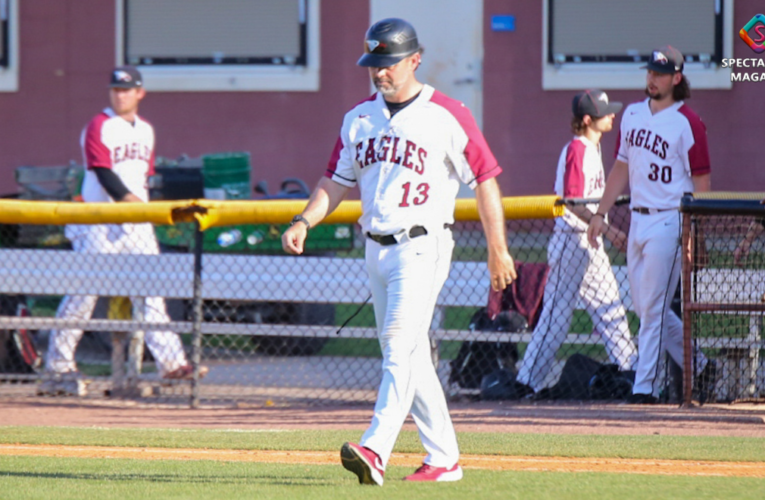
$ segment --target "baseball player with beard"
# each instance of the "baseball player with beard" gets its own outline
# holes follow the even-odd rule
[[[628,106],[623,114],[617,146],[617,159],[608,177],[601,202],[588,227],[588,237],[591,244],[598,249],[606,215],[625,186],[630,185],[632,214],[628,243],[627,258],[631,297],[640,320],[638,357],[635,382],[629,402],[636,404],[652,404],[657,402],[660,356],[666,351],[679,365],[683,367],[683,342],[682,323],[669,307],[679,282],[681,267],[681,217],[679,212],[680,200],[685,192],[705,192],[711,189],[711,171],[705,124],[684,102],[690,95],[689,85],[683,73],[683,55],[675,47],[667,46],[653,52],[647,66],[646,100]],[[715,365],[696,350],[697,381],[702,393],[707,391],[715,376]]]
[[[111,74],[110,93],[111,106],[94,117],[82,133],[81,144],[87,170],[83,181],[82,194],[84,202],[148,202],[147,178],[154,173],[154,130],[150,124],[138,116],[138,105],[145,95],[142,78],[137,69],[128,66],[114,69]],[[132,254],[159,255],[159,249],[151,224],[93,225],[70,225],[65,229],[74,251],[87,254]],[[46,366],[47,376],[37,392],[44,393],[57,392],[71,382],[77,382],[74,393],[85,396],[86,390],[78,373],[74,357],[75,349],[84,332],[80,329],[51,330]],[[165,330],[146,331],[146,343],[157,363],[162,377],[168,379],[189,379],[194,370],[187,360],[179,336],[173,332]],[[98,297],[94,295],[74,295],[65,297],[59,306],[56,317],[62,319],[90,319]],[[144,320],[153,323],[169,323],[163,297],[146,297],[145,302]],[[207,367],[200,367],[200,375],[207,373]]]
[[[363,213],[359,221],[366,238],[365,258],[374,304],[375,317],[383,358],[383,375],[371,424],[359,443],[345,443],[340,451],[343,466],[358,476],[360,483],[382,485],[386,466],[405,418],[411,412],[427,454],[422,467],[405,479],[412,481],[455,481],[462,478],[457,441],[442,388],[432,361],[428,334],[437,297],[447,277],[454,243],[450,229],[460,180],[475,189],[478,208],[487,238],[489,272],[493,289],[502,289],[516,277],[513,261],[508,251],[500,192],[495,178],[501,170],[467,107],[417,80],[414,74],[421,61],[421,50],[414,28],[405,20],[392,18],[373,23],[365,35],[365,52],[357,64],[368,68],[377,92],[347,112],[324,178],[320,180],[303,213],[295,217],[292,225],[281,237],[285,252],[301,254],[307,231],[331,213],[353,186],[359,186]]]
[[[593,322],[595,333],[602,338],[611,361],[622,370],[630,370],[637,355],[630,334],[625,310],[619,294],[619,287],[604,249],[591,247],[587,240],[587,224],[598,208],[597,204],[567,207],[564,216],[556,219],[555,228],[548,245],[548,263],[550,267],[544,293],[543,309],[521,364],[517,379],[521,393],[543,389],[557,352],[567,335],[577,301],[580,296]],[[601,136],[612,129],[615,114],[621,110],[623,104],[609,101],[605,92],[592,89],[575,95],[572,105],[573,113],[572,130],[576,136],[562,149],[558,164],[555,191],[558,196],[565,198],[600,198],[603,193],[605,178],[600,147]],[[602,227],[605,236],[622,250],[626,245],[626,235],[616,227],[607,224]]]

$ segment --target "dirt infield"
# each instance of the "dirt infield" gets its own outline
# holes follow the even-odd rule
[[[765,463],[749,462],[732,462],[598,458],[532,457],[489,456],[483,455],[461,455],[460,462],[465,469],[483,469],[509,471],[599,472],[671,475],[752,477],[765,479]],[[333,465],[339,463],[338,452],[182,449],[84,446],[19,445],[0,445],[0,455],[96,458],[120,458],[150,460],[203,460],[272,463]],[[393,453],[390,465],[416,467],[420,465],[421,454],[411,454]]]
[[[641,435],[645,434],[765,437],[765,405],[708,405],[700,408],[682,409],[670,405],[640,406],[609,404],[460,403],[449,405],[458,432],[496,432],[560,434]],[[162,428],[251,429],[344,429],[363,430],[368,426],[372,411],[372,405],[321,407],[206,407],[195,409],[146,405],[124,400],[80,400],[73,398],[0,398],[0,425],[132,427]],[[404,428],[415,429],[409,421]]]

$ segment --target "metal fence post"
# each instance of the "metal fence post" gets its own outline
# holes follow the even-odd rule
[[[683,212],[682,217],[682,235],[681,246],[682,258],[681,273],[682,285],[681,289],[682,293],[683,344],[683,401],[681,406],[688,408],[692,406],[693,375],[692,370],[692,328],[690,304],[691,300],[691,273],[693,269],[694,255],[694,250],[691,239],[691,213]]]
[[[202,283],[201,279],[202,267],[203,241],[203,233],[200,228],[199,221],[194,222],[194,269],[193,286],[192,319],[193,323],[192,330],[192,360],[193,372],[191,398],[190,404],[192,408],[199,408],[199,386],[200,382],[199,373],[199,369],[201,361],[201,323],[203,319],[202,312]]]

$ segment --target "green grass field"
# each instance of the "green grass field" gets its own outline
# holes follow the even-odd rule
[[[413,469],[393,466],[388,468],[384,488],[358,486],[355,477],[337,465],[294,465],[209,461],[181,461],[0,456],[0,499],[77,499],[88,498],[110,500],[169,498],[283,499],[308,498],[313,500],[343,498],[471,499],[486,498],[519,499],[619,499],[762,499],[765,495],[765,479],[602,473],[521,472],[467,469],[464,481],[448,484],[410,484],[399,480]],[[463,433],[459,436],[463,454],[681,459],[765,462],[765,439],[659,436],[606,436]],[[188,448],[337,451],[343,441],[359,439],[359,431],[220,431],[208,430],[0,427],[0,443]],[[395,451],[423,453],[415,432],[402,432]]]
[[[631,475],[584,473],[497,472],[478,470],[468,471],[464,480],[458,483],[426,484],[411,484],[396,480],[409,473],[409,469],[390,466],[384,488],[357,485],[355,477],[336,466],[287,465],[200,461],[188,462],[170,461],[164,462],[117,459],[102,460],[17,457],[1,457],[0,462],[0,495],[5,499],[74,499],[95,498],[106,500],[191,498],[196,499],[367,499],[388,499],[397,498],[442,500],[451,499],[533,499],[537,500],[588,499],[718,499],[761,499],[765,486],[765,480],[742,478]]]

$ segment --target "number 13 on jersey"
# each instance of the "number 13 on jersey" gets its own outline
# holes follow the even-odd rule
[[[428,199],[428,195],[429,187],[428,183],[420,183],[416,188],[416,192],[411,202],[415,205],[423,205]],[[403,193],[402,200],[398,207],[410,207],[409,201],[410,197],[411,182],[407,182],[402,185]]]

